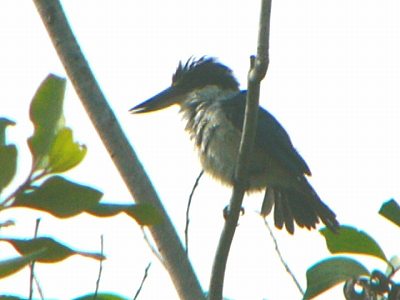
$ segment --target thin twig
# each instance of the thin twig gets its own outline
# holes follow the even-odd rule
[[[39,282],[38,278],[35,276],[34,275],[34,280],[36,287],[37,290],[41,300],[44,300],[45,298],[43,292],[43,291]]]
[[[266,226],[273,241],[275,248],[275,250],[282,264],[287,272],[291,277],[300,293],[304,296],[304,292],[300,284],[284,259],[280,251],[278,243],[274,235],[272,230],[267,221],[265,217],[262,217],[264,221],[265,226]]]
[[[239,155],[236,166],[235,175],[235,182],[229,206],[229,214],[226,220],[222,231],[214,260],[209,289],[209,300],[219,300],[223,298],[223,288],[225,271],[228,257],[234,234],[237,226],[248,178],[248,174],[247,165],[251,155],[254,142],[257,125],[257,115],[259,107],[259,102],[260,82],[264,77],[268,68],[269,60],[269,36],[271,4],[271,0],[262,0],[259,31],[258,38],[257,54],[256,58],[251,60],[251,67],[248,76],[248,87],[245,114],[244,122],[239,151]]]
[[[148,271],[151,266],[151,262],[150,262],[145,269],[144,275],[143,277],[140,285],[136,292],[135,296],[134,296],[133,300],[137,300],[140,293],[143,287],[145,281],[148,275]]]
[[[202,170],[196,179],[191,192],[189,196],[186,212],[186,216],[185,233],[185,247],[186,253],[188,256],[189,238],[189,229],[190,217],[189,219],[190,208],[193,196],[196,189],[203,174],[204,174],[204,170]]]
[[[29,300],[31,300],[33,296],[33,286],[35,275],[34,276],[34,271],[35,261],[32,261],[31,265],[30,263],[30,279],[29,283],[30,287],[29,292]],[[41,219],[39,217],[36,221],[34,233],[34,239],[36,239],[38,235],[38,232]]]
[[[146,232],[144,227],[142,226],[141,228],[143,235],[145,241],[148,246],[152,252],[157,258],[164,266],[165,268],[165,263],[163,258],[159,252],[150,241],[148,236]]]
[[[149,226],[149,230],[164,260],[164,265],[172,280],[180,298],[185,299],[204,299],[203,291],[185,252],[185,250],[173,225],[142,165],[124,133],[91,70],[80,48],[68,22],[67,18],[59,1],[33,0],[49,35],[55,49],[83,105],[103,143],[132,196],[137,203],[151,205],[157,209],[163,221],[158,225]]]
[[[100,237],[101,258],[100,259],[99,266],[99,270],[97,279],[96,283],[95,292],[93,298],[93,300],[96,300],[98,293],[100,281],[102,273],[103,267],[104,249],[104,238],[102,234]]]
[[[10,206],[15,198],[21,193],[31,188],[34,182],[42,178],[47,175],[47,170],[43,170],[35,175],[34,176],[35,170],[33,166],[32,168],[26,179],[17,189],[4,199],[0,205],[4,207],[9,206]]]

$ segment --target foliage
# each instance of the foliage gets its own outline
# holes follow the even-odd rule
[[[87,150],[85,146],[74,141],[72,129],[66,127],[63,112],[63,104],[66,80],[50,74],[42,83],[33,97],[30,108],[30,118],[34,126],[34,134],[27,140],[32,157],[32,166],[27,178],[17,189],[7,196],[3,195],[4,190],[12,181],[16,173],[17,165],[17,146],[12,144],[7,144],[6,129],[16,123],[5,118],[0,118],[0,211],[21,207],[46,212],[58,218],[68,218],[86,212],[96,217],[109,217],[122,212],[127,214],[141,225],[148,225],[160,222],[160,217],[153,207],[146,205],[124,205],[99,203],[102,198],[103,194],[94,188],[68,180],[60,175],[78,165],[85,157]],[[9,276],[34,263],[55,263],[63,260],[74,254],[101,260],[105,257],[101,254],[75,250],[50,237],[36,237],[31,239],[0,238],[0,242],[5,242],[11,244],[21,256],[14,257],[0,261],[0,278]],[[123,299],[118,296],[110,294],[98,294],[96,299]],[[0,227],[11,226],[12,222],[4,222]]]
[[[303,299],[310,299],[316,296],[330,288],[344,281],[344,294],[347,300],[351,300],[387,299],[389,300],[400,299],[400,284],[393,280],[394,275],[400,270],[400,259],[397,255],[388,260],[386,255],[378,243],[368,234],[353,227],[347,226],[341,226],[338,233],[334,233],[326,229],[319,230],[326,240],[328,250],[333,254],[349,253],[354,254],[361,254],[374,257],[384,262],[387,266],[386,272],[382,272],[378,270],[369,271],[365,266],[355,259],[347,257],[331,257],[317,263],[307,270],[307,289]],[[398,204],[393,199],[383,204],[379,212],[382,216],[391,221],[396,225],[400,227],[400,209]]]

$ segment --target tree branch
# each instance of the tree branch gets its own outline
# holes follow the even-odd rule
[[[289,266],[286,262],[282,255],[281,250],[280,252],[279,246],[274,234],[265,217],[262,216],[262,218],[267,229],[273,242],[275,247],[275,251],[277,254],[280,260],[286,271],[291,277],[297,288],[302,296],[304,296],[304,292],[300,284],[294,274],[291,270]]]
[[[96,300],[98,294],[100,283],[100,282],[102,275],[103,268],[104,252],[104,237],[102,234],[100,237],[100,250],[101,258],[99,262],[99,267],[98,276],[96,281],[95,290],[93,298],[93,300]]]
[[[29,295],[29,300],[31,300],[33,296],[33,285],[35,278],[35,274],[34,270],[35,266],[35,261],[31,261],[33,262],[30,265],[30,279],[29,284],[30,282]],[[41,220],[39,217],[36,221],[34,235],[34,239],[37,239],[39,227]],[[37,284],[39,292],[40,296],[41,294],[41,299],[44,299],[42,295],[40,286],[41,285]]]
[[[188,200],[186,212],[186,217],[185,232],[184,230],[185,236],[185,250],[187,255],[188,255],[189,247],[189,233],[190,213],[190,208],[193,196],[196,189],[203,174],[204,174],[204,170],[202,170],[196,179],[191,192]]]
[[[153,205],[164,218],[162,224],[148,227],[164,259],[166,267],[179,295],[183,299],[204,299],[203,292],[185,253],[184,249],[172,224],[141,164],[124,134],[91,71],[70,28],[59,1],[34,0],[35,4],[60,59],[80,99],[120,174],[131,194],[137,203],[144,203]]]
[[[229,213],[224,226],[217,249],[214,261],[208,295],[210,300],[221,300],[223,297],[223,288],[225,271],[228,257],[231,245],[238,221],[245,191],[247,186],[248,174],[247,165],[252,152],[257,124],[257,116],[259,105],[260,82],[264,78],[268,68],[269,62],[269,38],[270,24],[271,0],[262,0],[257,51],[257,56],[251,58],[251,66],[248,75],[248,89],[247,94],[245,116],[239,152],[238,160],[236,166],[235,183],[229,205]]]
[[[134,297],[133,300],[137,300],[141,292],[148,275],[148,272],[151,266],[151,262],[150,262],[145,269],[145,271],[139,287],[136,292]]]

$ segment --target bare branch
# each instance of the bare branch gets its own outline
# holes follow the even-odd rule
[[[262,217],[263,220],[265,225],[266,226],[273,241],[275,248],[275,250],[280,260],[286,271],[287,272],[288,272],[294,282],[300,293],[304,296],[304,292],[302,288],[294,274],[290,269],[288,265],[284,259],[280,251],[278,243],[274,235],[272,230],[269,225],[265,217]]]
[[[29,299],[31,300],[33,296],[33,283],[35,282],[36,285],[40,295],[41,299],[44,299],[41,288],[37,279],[34,272],[35,262],[34,260],[30,265],[30,282]],[[34,238],[36,239],[38,235],[38,232],[41,220],[39,217],[38,219],[36,219],[34,234]]]
[[[40,283],[37,277],[38,276],[34,276],[34,280],[39,296],[41,300],[44,300],[45,299],[42,288],[41,287]]]
[[[144,275],[143,277],[140,285],[136,292],[134,297],[133,300],[137,300],[143,287],[145,281],[148,275],[148,271],[151,266],[151,262],[150,262],[145,269]]]
[[[223,298],[223,288],[225,272],[228,256],[240,213],[248,178],[247,163],[252,152],[257,124],[257,115],[259,107],[259,102],[260,82],[264,77],[268,68],[269,60],[269,35],[271,4],[271,0],[262,0],[258,41],[257,54],[256,58],[251,58],[251,67],[248,76],[248,86],[245,116],[240,146],[239,151],[239,155],[236,167],[235,181],[229,207],[229,214],[226,220],[220,239],[214,260],[209,290],[209,300],[219,300]]]
[[[124,134],[91,71],[72,32],[59,1],[33,0],[35,4],[60,59],[79,97],[108,152],[136,203],[144,203],[153,205],[163,217],[162,224],[150,226],[149,229],[164,259],[166,267],[179,295],[183,299],[204,299],[200,285],[189,262],[182,244],[170,220],[142,166]]]
[[[190,208],[193,196],[196,189],[201,178],[204,173],[204,170],[202,170],[196,179],[191,192],[189,196],[186,212],[186,216],[185,233],[185,247],[186,253],[188,256],[189,238],[189,229],[190,217],[189,219]]]
[[[163,257],[161,255],[151,242],[146,232],[144,227],[141,227],[142,233],[143,233],[143,237],[150,250],[151,250],[154,255],[161,263],[165,268],[165,263]]]
[[[95,292],[93,298],[93,300],[96,300],[99,288],[100,282],[101,277],[103,268],[104,250],[104,238],[102,234],[100,237],[100,249],[101,257],[99,263],[99,268],[98,277],[96,283]]]

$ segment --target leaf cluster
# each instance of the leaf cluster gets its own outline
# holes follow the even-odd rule
[[[6,210],[17,208],[26,208],[48,213],[58,218],[69,218],[85,212],[97,217],[110,217],[122,212],[127,214],[140,225],[147,225],[159,223],[161,218],[155,209],[148,205],[128,205],[99,203],[104,195],[95,188],[66,179],[60,174],[72,169],[82,162],[87,152],[87,147],[74,141],[72,129],[65,126],[65,119],[63,113],[63,104],[66,85],[66,80],[57,76],[50,74],[40,85],[31,102],[30,111],[30,119],[33,123],[34,129],[32,136],[28,138],[28,144],[32,157],[32,163],[30,171],[26,179],[16,190],[4,197],[4,191],[12,182],[16,174],[18,157],[17,145],[7,143],[6,132],[7,127],[15,125],[15,123],[5,118],[0,118],[0,212]],[[103,254],[86,252],[73,249],[50,237],[38,237],[26,239],[4,238],[0,237],[0,242],[10,243],[20,255],[0,261],[0,278],[9,276],[33,263],[57,263],[73,255],[79,255],[100,260],[106,259]],[[98,294],[96,299],[121,299],[114,295],[102,295]],[[13,225],[13,221],[5,221],[0,228]]]
[[[340,283],[345,282],[344,287],[344,295],[347,300],[364,300],[387,299],[389,300],[400,299],[400,283],[394,281],[393,277],[400,269],[400,259],[397,255],[389,259],[377,241],[365,232],[350,226],[341,226],[338,233],[334,233],[326,228],[319,231],[326,240],[327,248],[333,254],[341,254],[345,253],[366,255],[371,256],[384,262],[387,266],[385,271],[376,270],[370,271],[359,261],[354,258],[345,256],[334,256],[323,260],[310,267],[307,272],[307,289],[303,299],[309,299],[313,298],[332,287]],[[390,200],[382,205],[379,213],[384,217],[400,227],[400,208],[395,200]]]

